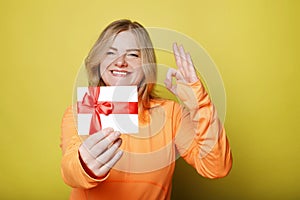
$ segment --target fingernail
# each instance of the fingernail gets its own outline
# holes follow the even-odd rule
[[[113,131],[113,128],[109,127],[105,129],[109,131],[109,132]]]
[[[108,132],[112,132],[113,130],[113,128],[109,128],[111,127],[103,129],[103,131]]]
[[[114,132],[114,136],[117,137],[119,137],[121,135],[119,131],[115,131],[117,132]]]
[[[104,135],[107,135],[113,131],[113,129],[111,128],[107,128],[103,130]]]

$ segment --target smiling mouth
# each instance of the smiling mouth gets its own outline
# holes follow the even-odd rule
[[[128,74],[130,73],[126,71],[111,70],[112,75],[118,77],[124,77]]]

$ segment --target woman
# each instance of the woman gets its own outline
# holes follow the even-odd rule
[[[197,76],[189,54],[185,52],[182,46],[174,44],[173,48],[178,70],[170,69],[166,75],[165,84],[167,88],[179,98],[184,106],[169,100],[157,98],[151,92],[156,80],[156,59],[150,38],[144,27],[138,23],[127,20],[119,20],[112,23],[102,32],[85,61],[90,86],[136,85],[138,89],[139,103],[139,133],[135,135],[125,135],[108,128],[89,136],[86,140],[82,141],[77,134],[72,108],[67,109],[63,118],[62,127],[61,146],[63,153],[61,169],[64,181],[73,188],[70,199],[170,199],[172,176],[174,172],[176,153],[178,153],[204,177],[213,178],[225,177],[230,171],[232,163],[231,153],[224,129],[217,116],[216,111],[209,97]],[[172,83],[172,78],[176,78],[176,85]]]

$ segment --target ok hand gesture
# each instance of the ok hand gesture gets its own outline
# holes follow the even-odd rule
[[[199,80],[196,73],[190,54],[186,52],[185,51],[182,45],[179,48],[175,42],[173,46],[174,55],[178,69],[177,70],[172,68],[169,69],[167,73],[166,78],[164,82],[166,86],[173,94],[177,95],[177,86],[172,84],[172,78],[175,77],[176,81],[182,82],[185,83],[193,83]]]

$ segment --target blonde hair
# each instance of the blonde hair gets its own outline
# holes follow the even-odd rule
[[[127,31],[131,31],[135,36],[138,44],[141,51],[142,67],[144,73],[144,77],[138,87],[138,91],[139,101],[139,111],[149,110],[150,106],[151,92],[156,82],[157,70],[156,59],[155,54],[151,40],[149,35],[146,29],[142,25],[137,22],[133,22],[126,19],[115,21],[108,25],[103,31],[93,46],[85,60],[85,64],[88,74],[89,86],[101,86],[105,85],[101,77],[100,70],[101,61],[105,55],[105,54],[108,49],[112,44],[115,38],[120,32]]]

